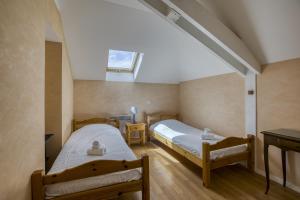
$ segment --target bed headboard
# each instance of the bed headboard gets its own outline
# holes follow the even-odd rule
[[[150,113],[144,113],[144,119],[147,125],[148,130],[150,126],[155,123],[162,120],[173,119],[177,119],[177,120],[179,119],[179,115],[178,114],[162,113],[161,113],[157,112],[159,113],[154,113],[148,114]]]
[[[119,121],[115,119],[103,118],[90,118],[90,119],[79,121],[74,119],[73,122],[73,131],[75,131],[84,126],[91,124],[107,124],[117,127],[115,128],[119,128]]]

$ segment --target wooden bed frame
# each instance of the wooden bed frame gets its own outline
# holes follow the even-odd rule
[[[141,179],[128,182],[120,183],[111,185],[88,190],[64,195],[52,198],[50,200],[76,200],[85,199],[94,200],[114,198],[118,197],[125,193],[142,191],[142,200],[150,200],[149,167],[149,157],[145,155],[141,157],[143,158],[132,161],[100,160],[92,161],[73,168],[71,168],[59,173],[47,175],[44,174],[44,170],[36,170],[31,176],[32,200],[45,200],[45,187],[46,185],[81,179],[96,176],[122,171],[138,168],[142,169],[142,175]],[[85,125],[99,123],[106,123],[113,124],[118,128],[118,121],[104,118],[94,118],[82,121],[73,120],[73,130],[76,130]]]
[[[119,128],[120,127],[119,120],[115,119],[105,118],[90,118],[90,119],[79,121],[74,119],[72,122],[72,130],[75,131],[79,129],[84,126],[91,124],[108,124],[113,126],[117,128]]]
[[[210,184],[210,176],[211,170],[225,166],[237,162],[247,160],[247,167],[252,173],[254,169],[254,135],[248,135],[247,138],[229,137],[213,145],[206,142],[202,143],[202,159],[188,151],[173,143],[169,140],[154,131],[154,132],[150,131],[150,126],[154,123],[162,120],[169,119],[178,119],[178,115],[170,114],[157,113],[151,114],[145,114],[145,120],[147,124],[147,129],[149,130],[149,134],[154,138],[171,149],[178,153],[198,166],[202,167],[202,171],[203,185],[208,188]],[[222,157],[212,160],[210,158],[210,152],[216,150],[239,145],[243,144],[247,144],[247,150],[244,152]]]

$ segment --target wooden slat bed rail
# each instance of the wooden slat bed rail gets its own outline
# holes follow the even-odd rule
[[[248,158],[248,152],[244,152],[236,154],[226,156],[226,157],[219,158],[211,161],[211,169],[214,169],[222,167],[222,166],[230,164],[241,161],[242,160],[247,160]]]
[[[149,156],[145,155],[146,156],[143,156],[141,160],[142,162],[142,192],[142,196],[143,200],[150,200],[150,178],[149,161]]]
[[[220,141],[215,144],[210,145],[210,151],[212,151],[224,148],[235,146],[239,145],[246,144],[249,142],[249,138],[243,138],[233,137],[230,137],[226,138],[224,140]]]
[[[43,182],[44,171],[42,170],[35,170],[31,176],[31,184],[32,200],[44,200],[45,194],[45,190]]]
[[[111,186],[103,187],[90,190],[61,196],[55,198],[55,200],[88,200],[93,199],[98,200],[103,199],[104,200],[110,199],[114,199],[121,196],[123,194],[131,192],[139,191],[143,189],[142,186],[142,181],[140,180],[136,180],[138,181],[133,181],[125,183],[117,184],[115,184]]]
[[[237,162],[245,160],[247,160],[247,166],[250,171],[253,171],[254,165],[254,135],[247,135],[247,138],[228,137],[221,141],[215,144],[211,144],[207,143],[206,142],[202,143],[202,158],[203,180],[203,185],[207,187],[209,186],[210,182],[210,174],[212,169],[215,169],[221,167]],[[213,151],[230,147],[238,146],[239,145],[244,145],[242,144],[247,144],[247,150],[244,152],[230,155],[219,158],[215,160],[211,160],[210,155],[211,151]]]
[[[99,176],[105,174],[109,174],[109,173],[132,169],[142,167],[142,160],[127,161],[123,160],[124,161],[108,160],[95,160],[97,161],[92,161],[76,167],[69,169],[66,170],[60,173],[52,174],[43,176],[43,182],[45,185],[50,184],[69,181],[79,179],[86,178],[94,176]]]
[[[147,155],[143,155],[141,159],[130,161],[100,160],[94,161],[69,169],[57,174],[45,175],[43,170],[38,170],[33,173],[31,177],[32,195],[32,200],[45,200],[45,186],[51,184],[86,178],[94,176],[98,176],[111,173],[120,171],[133,169],[138,168],[142,168],[142,177],[140,180],[121,183],[80,192],[74,193],[52,198],[52,200],[62,200],[85,199],[91,199],[89,200],[98,199],[106,199],[112,197],[119,196],[127,192],[142,191],[143,200],[150,200],[149,169],[149,158]]]
[[[119,121],[117,119],[101,118],[90,118],[92,119],[82,120],[83,121],[77,120],[73,120],[73,131],[75,131],[84,126],[91,124],[109,124],[116,127],[117,128],[119,128]]]

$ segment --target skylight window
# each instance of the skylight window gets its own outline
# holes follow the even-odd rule
[[[109,53],[108,60],[108,64],[107,71],[120,72],[133,72],[139,56],[139,53],[135,52],[123,51],[115,50],[111,50],[110,48]]]
[[[141,67],[144,55],[144,53],[137,52],[123,51],[109,49],[108,60],[108,64],[106,68],[106,80],[109,81],[131,82],[135,81],[138,75],[140,67]]]

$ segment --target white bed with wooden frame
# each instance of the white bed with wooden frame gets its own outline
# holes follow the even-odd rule
[[[210,176],[211,170],[218,168],[241,161],[247,161],[247,168],[251,171],[253,171],[254,163],[254,135],[248,135],[247,138],[229,137],[226,138],[213,144],[211,144],[206,141],[198,144],[201,149],[201,156],[197,155],[186,148],[175,143],[169,138],[164,136],[160,133],[154,130],[151,130],[150,127],[155,123],[165,120],[173,119],[178,120],[178,115],[158,113],[150,114],[145,113],[145,120],[147,124],[147,129],[150,136],[171,149],[178,153],[198,166],[202,167],[202,171],[203,185],[207,188],[210,184]],[[234,148],[242,145],[246,145],[245,150],[219,157],[212,159],[211,156],[214,151],[222,151],[227,149],[225,148]]]
[[[143,156],[141,159],[137,159],[125,142],[117,128],[119,125],[118,121],[104,118],[94,118],[82,121],[73,121],[73,129],[74,131],[64,146],[47,175],[45,175],[43,170],[38,170],[33,173],[31,177],[32,195],[32,200],[37,200],[50,199],[54,200],[105,199],[114,198],[130,192],[142,191],[142,200],[150,200],[149,179],[149,159],[147,155]],[[86,148],[92,143],[94,139],[99,139],[103,142],[112,141],[114,146],[108,146],[111,144],[105,144],[108,152],[103,156],[90,156],[86,155]],[[114,159],[105,159],[106,157]],[[78,161],[81,164],[77,166]],[[81,186],[86,189],[80,188]]]

